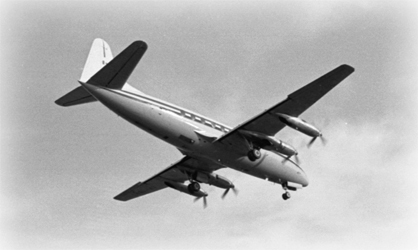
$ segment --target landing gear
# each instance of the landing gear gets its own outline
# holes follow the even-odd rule
[[[199,191],[200,189],[200,184],[197,182],[193,181],[188,185],[188,189],[190,193],[194,193]]]
[[[254,161],[260,158],[261,158],[261,153],[259,149],[253,148],[255,149],[251,149],[248,153],[247,155],[250,161]]]
[[[291,198],[291,196],[289,192],[287,191],[288,189],[291,190],[293,190],[289,187],[288,186],[287,182],[284,182],[282,185],[283,188],[285,192],[282,196],[282,198],[285,200],[289,200],[287,199]]]
[[[286,191],[282,196],[283,199],[286,200],[290,198],[291,197],[290,193]]]
[[[247,154],[248,157],[250,161],[255,161],[260,158],[261,158],[261,155],[260,148],[254,145],[253,146],[253,142],[244,136],[243,135],[244,141],[245,141],[247,145],[249,150]]]

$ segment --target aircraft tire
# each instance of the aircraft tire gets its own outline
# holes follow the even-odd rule
[[[260,150],[256,149],[253,149],[249,151],[247,155],[250,160],[250,161],[254,161],[260,158],[261,158],[261,154]]]
[[[194,193],[200,190],[200,184],[197,182],[192,182],[188,185],[188,189],[190,193]]]
[[[289,192],[285,192],[282,196],[282,197],[284,200],[288,200],[291,196]]]

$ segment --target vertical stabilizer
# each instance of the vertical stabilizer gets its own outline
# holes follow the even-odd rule
[[[98,38],[94,40],[79,82],[114,89],[122,89],[128,92],[137,94],[141,94],[143,93],[126,83],[127,80],[147,49],[147,44],[142,41],[135,41],[113,59],[113,57],[109,45],[103,40]],[[80,86],[58,99],[55,103],[61,106],[70,106],[92,102],[96,101],[96,98],[89,93],[83,86]]]
[[[81,82],[86,82],[104,66],[108,63],[113,59],[113,56],[111,50],[109,46],[103,39],[97,38],[93,41],[93,42],[86,62],[81,76],[80,79]]]

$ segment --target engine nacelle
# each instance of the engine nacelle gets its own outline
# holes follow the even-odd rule
[[[186,185],[183,183],[171,181],[166,181],[165,184],[169,187],[184,193],[197,197],[206,197],[208,194],[204,191],[200,189],[200,190],[194,192],[190,192],[188,185]]]
[[[321,136],[321,132],[316,128],[302,119],[279,113],[276,113],[276,114],[280,121],[287,125],[288,126],[309,136],[313,137],[317,137]]]
[[[224,177],[213,173],[201,172],[198,171],[193,174],[193,179],[194,179],[199,182],[205,183],[211,185],[224,189],[233,188],[234,186],[231,181]]]
[[[272,145],[270,146],[265,146],[264,148],[268,150],[275,151],[283,154],[289,156],[297,155],[299,153],[293,147],[287,144],[280,140],[278,140],[272,137],[269,137],[269,141],[270,141]]]
[[[275,138],[271,136],[268,136],[264,134],[252,131],[250,131],[240,130],[240,133],[247,137],[252,138],[253,138],[253,140],[249,139],[255,144],[267,150],[279,152],[280,153],[289,156],[297,155],[298,154],[296,150],[291,146],[282,141]]]

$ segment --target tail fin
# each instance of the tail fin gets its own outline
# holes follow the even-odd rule
[[[132,88],[125,82],[147,49],[146,43],[141,41],[137,41],[133,43],[113,59],[113,57],[109,46],[103,39],[96,38],[93,43],[80,79],[80,82],[86,82],[95,85],[118,89],[124,88]],[[87,92],[84,87],[80,86],[57,100],[55,103],[61,106],[69,106],[96,101],[96,99]]]
[[[96,73],[102,68],[109,62],[113,59],[112,53],[108,44],[102,39],[96,38],[93,42],[79,81],[86,82]],[[61,106],[70,106],[92,102],[97,100],[92,96],[81,86],[80,86],[55,101],[55,103]]]
[[[90,78],[87,83],[98,86],[101,86],[114,89],[122,89],[125,84],[127,80],[142,57],[147,49],[147,44],[142,41],[135,41],[120,53],[111,61]]]
[[[80,79],[81,82],[86,82],[95,74],[108,63],[113,59],[112,53],[110,48],[108,44],[102,39],[98,38],[96,38],[93,42],[86,62],[81,76]]]

